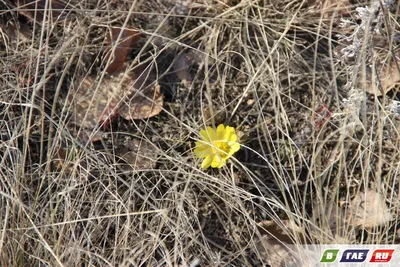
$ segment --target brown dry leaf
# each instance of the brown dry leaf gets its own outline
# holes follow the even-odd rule
[[[69,11],[66,10],[67,5],[61,1],[54,0],[50,1],[42,0],[17,0],[17,11],[22,15],[23,15],[32,21],[36,21],[38,23],[42,23],[46,14],[47,17],[46,20],[54,21],[62,19],[65,19],[65,17]]]
[[[340,205],[337,203],[328,203],[321,205],[316,202],[313,206],[313,221],[317,228],[312,232],[319,233],[321,232],[327,235],[325,236],[318,234],[318,238],[320,238],[322,242],[329,243],[333,242],[338,243],[350,243],[355,240],[357,234],[361,229],[368,228],[385,224],[392,220],[392,216],[389,209],[381,195],[373,190],[369,189],[365,192],[359,192],[354,199],[349,202],[344,201],[340,201]]]
[[[156,80],[154,73],[150,67],[143,67],[141,68],[137,68],[132,75],[131,82],[129,97],[124,99],[124,102],[119,110],[119,115],[127,120],[144,119],[152,117],[158,115],[162,111],[163,101],[163,96],[160,91],[160,87]]]
[[[105,62],[107,62],[111,55],[111,60],[109,64],[106,69],[107,73],[112,74],[123,69],[127,60],[128,55],[132,50],[134,42],[135,43],[141,38],[141,34],[137,30],[129,28],[111,27],[109,33],[106,38],[106,45],[108,46],[106,50],[106,54],[104,58]],[[113,49],[114,49],[112,56],[111,54]]]
[[[144,140],[132,139],[134,140],[128,140],[123,144],[125,145],[115,150],[115,154],[119,159],[121,166],[124,170],[128,170],[149,169],[154,168],[156,162],[154,159],[155,155],[154,148],[150,143]]]
[[[156,116],[162,111],[163,101],[163,96],[160,91],[160,87],[158,83],[155,83],[154,85],[144,92],[135,94],[133,97],[128,99],[124,104],[119,111],[120,116],[127,120],[145,119]]]
[[[368,93],[380,96],[387,93],[389,91],[396,85],[400,84],[400,71],[397,67],[396,62],[392,61],[391,65],[378,66],[377,70],[380,72],[377,75],[372,73],[368,75],[364,84],[362,83],[363,86]],[[400,62],[397,63],[400,64]]]
[[[158,84],[154,79],[150,77],[150,71],[143,71],[140,76],[135,73],[121,73],[116,76],[106,77],[100,82],[91,77],[86,77],[76,90],[71,90],[68,96],[67,101],[70,106],[70,112],[72,113],[71,120],[75,125],[88,129],[93,129],[100,125],[107,126],[118,114],[127,119],[145,119],[156,115],[162,110],[163,98]]]
[[[353,200],[349,204],[346,211],[346,219],[350,226],[365,228],[370,228],[385,224],[393,220],[393,216],[390,212],[390,210],[387,206],[384,199],[381,194],[372,189],[368,189],[364,192],[359,192]]]
[[[274,266],[313,266],[312,254],[305,250],[297,250],[294,244],[293,236],[301,236],[299,239],[304,236],[304,231],[293,222],[288,220],[281,220],[282,225],[278,225],[275,221],[264,221],[258,224],[258,228],[263,237],[258,241],[257,246],[261,255],[269,265]]]
[[[111,121],[116,115],[118,111],[118,103],[120,94],[118,91],[122,89],[117,86],[108,86],[110,78],[104,78],[102,83],[99,84],[93,77],[86,77],[79,86],[77,90],[70,92],[68,96],[67,101],[70,106],[70,112],[72,113],[71,120],[73,123],[83,128],[89,129],[93,129],[100,124],[104,122]],[[125,81],[121,81],[121,85],[123,85]]]

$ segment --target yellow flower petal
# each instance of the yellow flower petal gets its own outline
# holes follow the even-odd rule
[[[236,152],[240,150],[240,144],[239,143],[235,143],[230,146],[231,147],[231,151]]]
[[[204,170],[205,169],[211,166],[211,164],[213,160],[214,155],[208,155],[203,161],[201,166]]]
[[[207,142],[210,142],[211,141],[210,136],[207,131],[208,130],[204,130],[204,129],[200,131],[200,134],[203,140]]]
[[[216,166],[216,168],[220,168],[224,166],[226,163],[226,159],[223,158],[222,157],[218,166]]]
[[[197,158],[205,158],[209,153],[208,148],[205,146],[199,146],[194,149],[194,152]]]
[[[207,149],[208,146],[206,142],[202,141],[196,141],[195,144],[195,150],[198,149]]]
[[[237,136],[236,134],[232,134],[229,139],[229,141],[233,142],[237,142],[238,137]]]
[[[226,140],[230,140],[231,136],[235,134],[235,129],[233,127],[227,126],[226,127],[224,139]]]
[[[219,140],[223,140],[225,135],[225,126],[222,124],[221,124],[217,127],[216,134],[216,139]]]
[[[212,161],[211,166],[211,167],[215,168],[219,168],[223,166],[223,163],[221,166],[222,161],[223,161],[221,157],[216,155],[216,157],[215,155]]]
[[[216,139],[216,134],[215,129],[211,128],[213,127],[208,126],[207,128],[200,131],[200,135],[201,135],[204,141],[209,142],[210,142]]]
[[[196,141],[195,143],[196,147],[205,147],[205,142],[203,141]]]

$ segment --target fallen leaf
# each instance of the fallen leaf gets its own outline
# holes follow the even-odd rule
[[[106,54],[103,61],[107,62],[111,56],[111,60],[109,64],[106,68],[107,73],[112,74],[123,69],[127,60],[128,55],[132,50],[134,42],[135,44],[141,37],[140,31],[131,28],[109,27],[109,33],[106,38],[106,47],[107,45]]]
[[[317,200],[313,206],[313,215],[312,217],[313,225],[317,227],[312,229],[312,234],[316,235],[323,243],[340,243],[347,244],[355,241],[357,234],[360,230],[386,224],[393,219],[389,209],[381,195],[374,190],[368,189],[367,191],[358,193],[351,201],[339,201],[339,203],[325,203],[322,205]]]
[[[153,117],[157,115],[162,111],[163,101],[163,96],[160,91],[160,87],[157,82],[151,89],[151,91],[147,89],[147,93],[152,93],[145,95],[141,93],[136,94],[126,102],[121,108],[119,112],[120,116],[127,120],[145,119],[148,118]]]
[[[26,17],[31,21],[35,21],[40,24],[43,23],[45,15],[47,21],[54,21],[62,19],[65,19],[65,17],[69,11],[66,10],[67,6],[66,4],[60,1],[54,0],[50,1],[42,0],[17,0],[17,11],[22,15]]]
[[[390,210],[387,206],[384,199],[381,194],[372,189],[368,189],[364,192],[359,192],[355,197],[349,204],[346,211],[346,219],[349,224],[355,227],[368,228],[384,225],[393,220],[393,216],[390,212]]]
[[[385,94],[389,91],[395,86],[400,84],[400,71],[397,67],[396,62],[392,61],[390,65],[377,66],[378,73],[373,73],[372,71],[368,71],[367,78],[366,76],[366,81],[361,83],[362,85],[368,93],[380,96]],[[397,63],[400,65],[400,62]]]
[[[150,70],[144,70],[138,75],[138,68],[135,72],[127,73],[120,73],[119,75],[106,77],[99,81],[92,77],[86,77],[76,89],[71,89],[67,98],[67,102],[70,106],[69,111],[71,114],[71,122],[82,128],[90,129],[94,129],[99,126],[107,126],[119,115],[125,119],[129,120],[134,119],[145,119],[156,115],[162,110],[163,100],[163,95],[161,94],[159,85],[153,76]]]
[[[163,96],[160,91],[160,87],[153,72],[151,67],[144,67],[136,69],[132,74],[131,77],[131,84],[129,93],[129,97],[125,98],[125,99],[119,110],[119,115],[123,118],[127,120],[144,119],[152,117],[158,115],[162,111],[163,101]]]
[[[67,99],[68,104],[70,105],[69,110],[72,114],[71,118],[71,122],[83,128],[92,129],[103,123],[109,124],[117,114],[117,109],[120,93],[118,90],[120,87],[107,86],[109,78],[104,78],[100,85],[98,83],[93,77],[85,77],[84,79],[77,89],[70,92]]]

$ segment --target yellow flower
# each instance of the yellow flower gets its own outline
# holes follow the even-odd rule
[[[222,123],[216,128],[208,127],[200,131],[200,134],[203,140],[195,142],[196,146],[194,152],[197,158],[204,158],[201,167],[204,168],[212,167],[215,168],[220,168],[225,165],[227,159],[240,149],[240,145],[237,141],[237,136],[233,127],[227,126],[225,127]]]

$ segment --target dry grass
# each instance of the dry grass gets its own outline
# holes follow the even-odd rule
[[[396,107],[397,87],[383,96],[365,94],[357,81],[367,78],[371,49],[365,43],[356,58],[349,61],[335,54],[337,47],[353,44],[342,41],[336,34],[350,36],[357,27],[343,29],[339,25],[341,16],[353,21],[360,20],[355,7],[369,4],[346,2],[336,7],[326,0],[322,9],[319,1],[241,1],[100,1],[70,1],[65,14],[52,22],[39,23],[29,19],[12,4],[0,2],[2,18],[2,39],[0,107],[0,197],[0,266],[197,266],[263,266],[269,262],[258,242],[263,237],[257,224],[270,219],[284,228],[284,219],[293,222],[307,234],[287,233],[295,244],[313,243],[318,244],[341,243],[398,244],[398,227],[399,116]],[[127,64],[133,69],[142,64],[154,64],[165,100],[162,113],[152,118],[128,121],[120,118],[107,129],[86,129],[69,121],[74,109],[65,101],[86,75],[104,79],[107,62],[102,62],[108,26],[136,26],[144,36],[136,45]],[[192,151],[200,129],[220,122],[233,126],[240,132],[242,150],[221,170],[202,170]],[[394,218],[368,227],[353,224],[346,216],[357,212],[347,206],[355,196],[363,194],[369,187],[380,193]],[[151,164],[131,162],[132,168],[121,165],[115,154],[116,149],[134,138],[150,145],[141,160]],[[178,55],[189,51],[196,56],[191,84],[180,83],[171,68]],[[379,51],[384,56],[396,56],[398,11],[393,9],[381,27],[389,34]],[[79,138],[79,131],[101,136],[101,143]],[[378,34],[367,29],[359,37],[369,40]],[[317,116],[329,113],[333,115],[325,120]],[[322,112],[323,105],[330,111]],[[60,147],[66,152],[60,156]],[[16,28],[5,21],[12,21]]]

